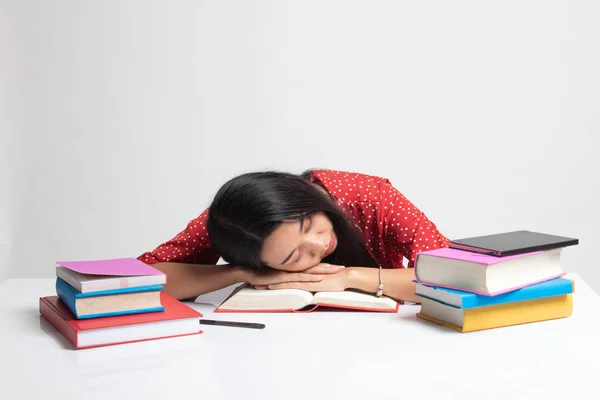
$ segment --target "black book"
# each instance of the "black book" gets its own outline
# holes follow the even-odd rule
[[[554,249],[575,245],[579,243],[578,239],[547,234],[522,230],[453,240],[449,243],[451,248],[500,257]]]

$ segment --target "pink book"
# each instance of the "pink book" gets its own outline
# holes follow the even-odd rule
[[[120,258],[118,259],[95,260],[89,261],[58,261],[57,264],[61,266],[81,274],[94,275],[123,276],[136,276],[159,275],[164,273],[150,266],[135,258]]]
[[[487,265],[498,264],[496,263],[527,257],[529,257],[534,254],[538,254],[543,252],[537,252],[501,257],[494,256],[471,252],[450,248],[440,248],[432,250],[419,253],[417,257],[422,254],[434,257],[444,258],[465,261],[472,263]]]
[[[427,286],[441,287],[488,296],[493,296],[559,277],[565,274],[561,267],[560,260],[561,248],[502,257],[493,256],[450,248],[441,248],[418,253],[415,265],[415,277],[418,282]]]

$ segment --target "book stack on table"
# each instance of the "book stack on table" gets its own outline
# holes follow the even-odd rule
[[[577,239],[527,231],[514,231],[451,241],[450,247],[426,251],[418,254],[415,266],[416,294],[422,298],[421,308],[416,317],[463,332],[468,332],[568,317],[572,314],[574,286],[573,281],[561,277],[566,274],[561,265],[561,254],[565,247],[579,244]]]
[[[164,293],[163,286],[166,282],[166,274],[134,258],[124,258],[105,260],[58,262],[56,269],[56,295],[39,298],[39,307],[41,315],[78,349],[200,333],[199,324],[200,313]]]

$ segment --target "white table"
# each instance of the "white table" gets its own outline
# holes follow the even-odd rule
[[[265,330],[203,326],[204,334],[193,336],[75,351],[38,313],[38,297],[54,294],[54,280],[8,280],[0,285],[0,397],[4,399],[176,399],[334,399],[571,399],[575,400],[600,399],[600,299],[578,276],[571,276],[576,282],[575,307],[573,317],[565,319],[463,334],[418,319],[414,316],[419,306],[402,306],[398,314],[354,313],[266,314],[211,314],[214,306],[194,303],[194,308],[213,318],[267,323]],[[204,301],[218,301],[225,293],[207,296]]]

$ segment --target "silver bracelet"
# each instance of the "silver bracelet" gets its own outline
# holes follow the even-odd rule
[[[382,297],[383,295],[383,288],[384,286],[382,282],[382,268],[383,267],[379,266],[379,285],[376,294],[377,297]]]

